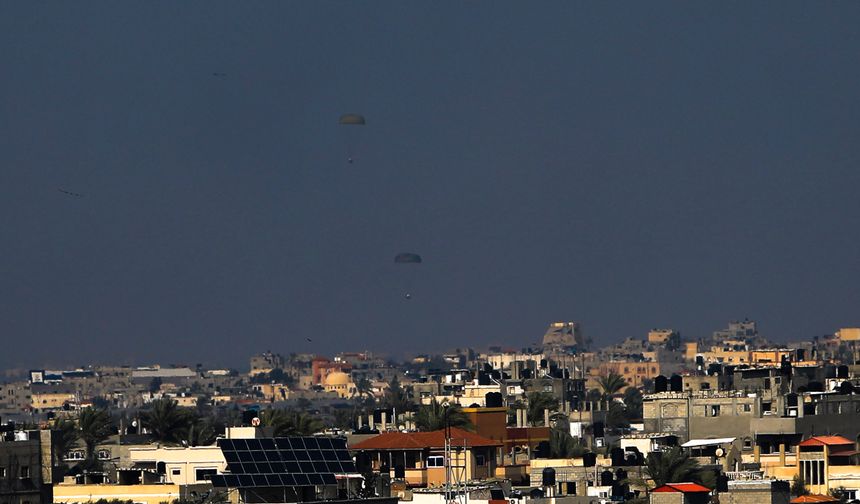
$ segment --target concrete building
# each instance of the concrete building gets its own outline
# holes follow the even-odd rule
[[[250,367],[249,376],[254,376],[260,374],[264,374],[269,373],[275,369],[283,369],[285,364],[285,360],[283,356],[279,354],[267,351],[260,354],[252,356],[250,359]]]
[[[581,326],[578,322],[569,321],[565,322],[555,322],[550,324],[542,339],[542,345],[544,348],[575,347],[582,350],[587,348],[589,342],[584,336],[582,332]]]
[[[371,469],[376,472],[387,471],[392,478],[403,479],[411,487],[437,486],[444,483],[446,478],[444,460],[445,430],[428,432],[386,432],[360,442],[349,448],[356,453],[360,472],[363,460],[366,469]],[[497,451],[502,445],[502,441],[496,441],[453,426],[450,430],[451,445],[459,448],[452,453],[451,468],[458,473],[454,477],[462,481],[490,478],[495,475]]]
[[[17,431],[7,425],[0,430],[0,501],[4,504],[48,504],[52,503],[53,461],[51,431]]]

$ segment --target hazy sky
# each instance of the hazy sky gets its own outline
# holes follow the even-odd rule
[[[651,327],[672,327],[693,338],[723,327],[731,319],[754,317],[764,335],[780,340],[810,338],[860,321],[860,2],[508,2],[499,0],[434,2],[170,2],[2,2],[0,17],[0,368],[95,362],[245,364],[257,351],[440,351],[458,346],[523,345],[538,339],[552,320],[578,320],[598,345],[643,335]],[[347,131],[336,122],[343,112],[364,113],[368,126]],[[395,253],[420,252],[425,262],[416,268],[392,263]]]

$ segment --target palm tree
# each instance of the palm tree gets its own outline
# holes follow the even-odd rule
[[[616,401],[611,401],[608,405],[606,413],[605,422],[606,427],[613,428],[625,428],[630,426],[630,423],[626,414],[627,411],[624,405]]]
[[[387,408],[392,408],[400,412],[406,411],[411,404],[407,390],[402,387],[396,374],[389,383],[383,399],[383,406]]]
[[[93,464],[96,462],[95,451],[97,445],[108,438],[111,433],[111,419],[107,410],[103,409],[86,408],[81,411],[78,420],[78,426],[80,439],[84,441],[86,450],[86,459],[89,464]]]
[[[608,374],[598,378],[598,383],[602,391],[602,399],[607,400],[611,399],[616,394],[620,392],[623,388],[627,386],[627,383],[623,376],[614,372],[609,372]]]
[[[189,425],[183,434],[182,444],[189,446],[208,446],[213,444],[217,437],[217,429],[213,420],[211,417],[202,417],[195,414],[191,414]]]
[[[444,407],[433,398],[431,404],[420,406],[414,417],[415,424],[419,431],[432,431],[444,429],[446,426],[467,428],[471,427],[471,423],[467,415],[463,412],[462,407],[458,404],[452,404]]]
[[[574,438],[567,430],[562,427],[553,427],[550,432],[549,449],[549,454],[551,458],[572,458],[581,456],[588,451],[581,443],[578,439]]]
[[[75,446],[80,437],[76,423],[72,420],[68,419],[61,419],[55,423],[52,430],[57,433],[52,437],[54,457],[55,457],[54,464],[57,468],[62,465],[64,456]]]
[[[689,482],[695,482],[711,488],[715,487],[714,474],[701,468],[696,460],[692,459],[679,447],[675,446],[666,451],[650,453],[646,459],[646,472],[653,481],[656,487],[662,486],[668,483]]]
[[[292,428],[291,435],[311,435],[320,431],[324,426],[323,422],[316,416],[310,415],[302,411],[290,411],[290,420]]]
[[[366,396],[372,396],[372,382],[363,376],[356,384],[356,391],[358,395],[362,398]]]
[[[625,415],[628,420],[637,420],[642,419],[643,411],[643,396],[639,389],[632,387],[628,387],[623,394],[623,399],[625,407]]]
[[[542,422],[544,418],[544,410],[555,411],[558,407],[558,399],[552,394],[548,392],[534,392],[527,395],[527,419],[531,425],[536,425]]]
[[[142,416],[142,424],[157,441],[170,444],[178,444],[182,441],[193,423],[193,417],[190,411],[180,408],[177,402],[166,397],[152,402],[149,411],[144,412]]]
[[[318,417],[309,415],[303,412],[279,409],[268,409],[261,412],[259,416],[262,426],[273,427],[273,437],[281,437],[295,435],[310,435],[315,433],[323,428],[323,423]]]

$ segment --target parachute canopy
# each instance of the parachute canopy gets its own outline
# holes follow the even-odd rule
[[[339,120],[339,124],[344,125],[365,125],[365,119],[362,115],[356,114],[343,114]]]
[[[394,261],[396,263],[422,263],[422,259],[420,255],[413,253],[400,253],[395,256]]]

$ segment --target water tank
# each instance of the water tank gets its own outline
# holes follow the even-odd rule
[[[683,386],[682,377],[674,373],[669,380],[670,384],[670,390],[673,392],[680,392],[683,390]]]
[[[594,422],[593,425],[593,434],[595,438],[600,438],[604,437],[605,433],[604,432],[604,423],[602,422]]]
[[[592,452],[588,452],[583,455],[583,463],[584,467],[594,467],[596,463],[596,454]]]
[[[547,487],[554,487],[556,482],[556,472],[554,468],[550,467],[547,467],[542,470],[542,486]]]
[[[662,375],[658,375],[654,380],[654,389],[655,393],[666,392],[668,389],[668,379]]]
[[[503,407],[503,401],[502,394],[498,392],[490,392],[485,395],[485,403],[487,408],[496,407]]]
[[[601,486],[611,486],[614,480],[614,476],[612,472],[608,470],[605,470],[600,473],[600,480]]]

